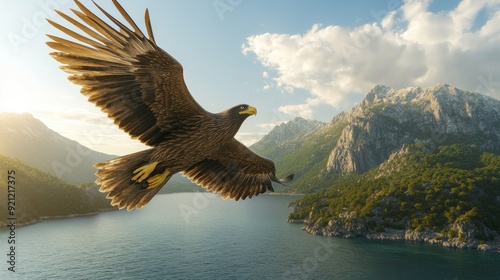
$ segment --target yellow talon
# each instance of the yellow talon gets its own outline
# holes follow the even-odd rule
[[[158,187],[163,183],[169,174],[170,172],[167,170],[166,169],[163,173],[157,174],[153,176],[147,180],[148,184],[148,188],[146,189],[150,189]]]
[[[154,171],[158,162],[153,162],[146,165],[142,166],[138,168],[133,171],[134,176],[132,177],[132,181],[140,183],[150,176],[149,175]]]

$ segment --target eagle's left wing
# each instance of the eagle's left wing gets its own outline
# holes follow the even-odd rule
[[[294,175],[291,174],[282,179],[278,179],[275,174],[275,168],[274,163],[270,160],[259,156],[251,151],[245,146],[233,138],[229,143],[222,147],[216,157],[203,160],[195,164],[182,172],[184,176],[188,177],[195,183],[215,193],[219,193],[223,199],[229,198],[237,200],[255,196],[268,190],[273,192],[272,182],[282,183],[286,183],[292,180]]]

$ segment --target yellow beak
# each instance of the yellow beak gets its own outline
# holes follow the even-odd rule
[[[238,113],[241,114],[255,115],[257,114],[257,110],[256,108],[252,106],[247,106],[249,107],[245,110]]]

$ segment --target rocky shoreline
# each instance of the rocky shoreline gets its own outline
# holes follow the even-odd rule
[[[342,218],[328,221],[327,226],[321,218],[314,222],[310,222],[307,220],[290,220],[287,222],[296,223],[305,223],[302,229],[311,234],[324,236],[350,238],[361,237],[370,239],[387,240],[400,240],[420,242],[437,245],[449,248],[470,249],[474,249],[484,251],[500,252],[500,236],[495,231],[493,240],[486,241],[482,241],[476,238],[474,226],[466,222],[452,225],[450,229],[457,233],[456,236],[449,236],[442,233],[429,230],[420,231],[408,229],[398,229],[377,227],[377,230],[369,229],[368,223],[373,221],[357,218],[346,220]]]

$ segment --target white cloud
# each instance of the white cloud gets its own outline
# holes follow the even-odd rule
[[[313,117],[313,110],[312,110],[314,106],[319,105],[321,99],[317,98],[313,98],[315,99],[308,98],[305,104],[285,105],[278,108],[279,112],[281,112],[287,114],[296,116],[300,116],[307,119],[312,119]]]
[[[264,34],[248,37],[242,49],[245,54],[254,53],[259,61],[269,69],[263,76],[285,92],[292,92],[296,89],[306,89],[310,94],[302,104],[291,104],[280,107],[279,112],[311,118],[316,105],[326,104],[336,108],[351,106],[365,93],[376,84],[383,84],[397,88],[409,86],[428,86],[438,83],[447,83],[467,90],[478,91],[500,98],[500,90],[500,58],[500,0],[464,0],[452,11],[435,13],[429,11],[430,0],[424,1],[405,1],[403,5],[396,10],[388,12],[380,21],[351,28],[339,26],[326,26],[314,25],[306,34]],[[487,12],[480,14],[487,19],[476,20],[482,10]]]

